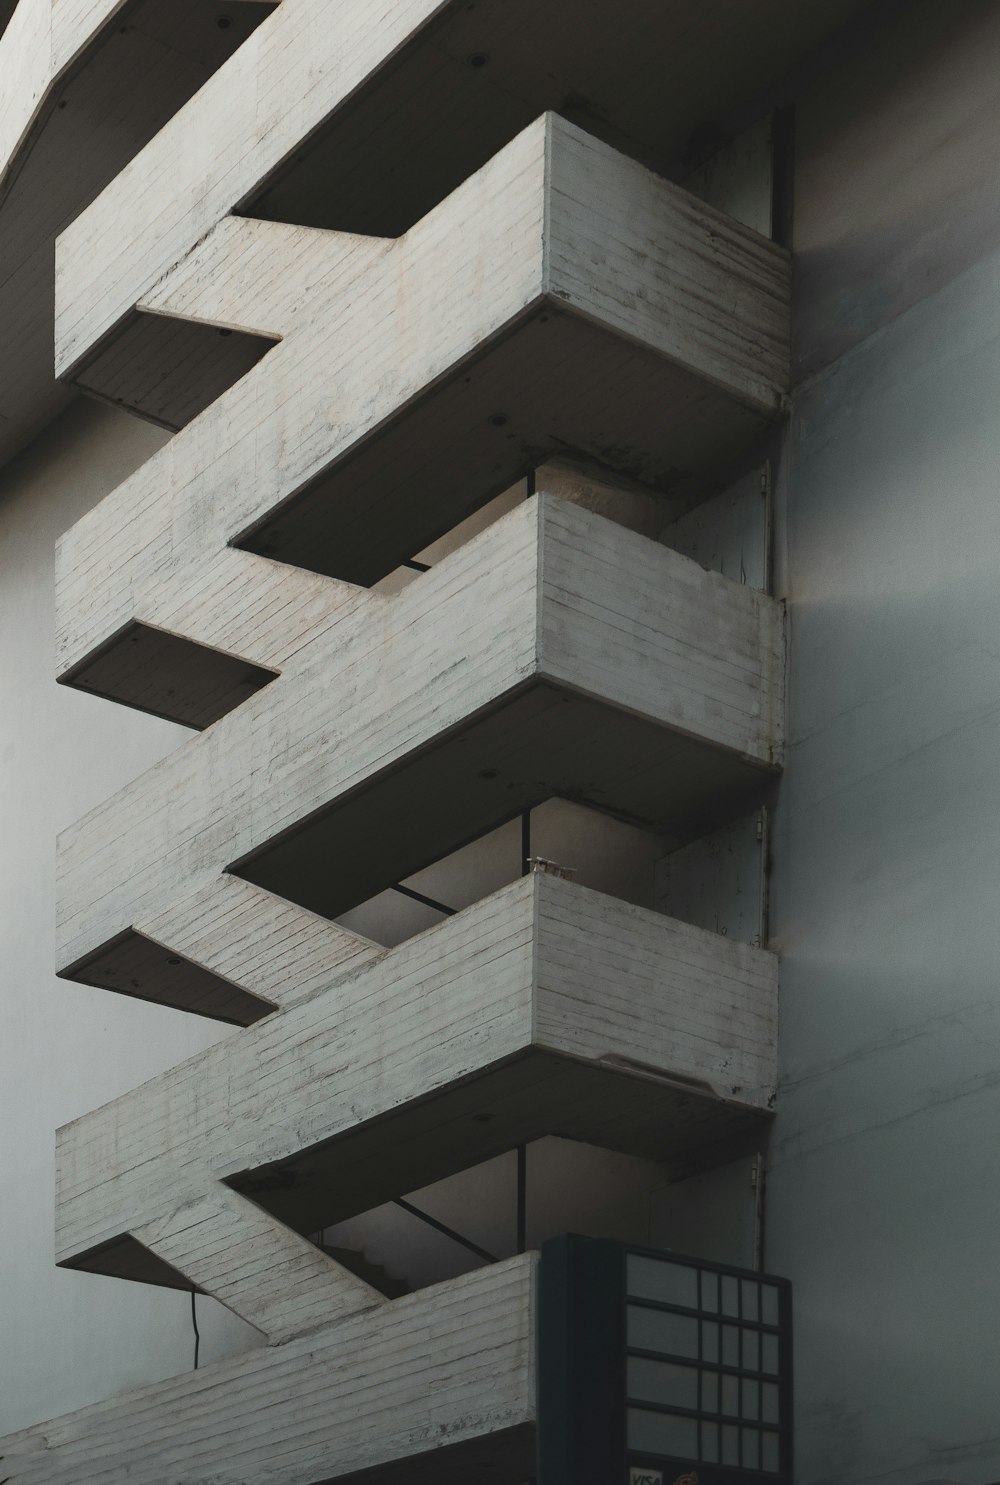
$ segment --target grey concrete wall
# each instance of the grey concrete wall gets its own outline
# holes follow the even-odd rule
[[[54,1128],[105,1102],[206,1045],[221,1033],[215,1024],[54,978],[53,908],[55,834],[167,752],[186,734],[182,729],[53,684],[53,547],[58,535],[153,452],[164,436],[149,426],[92,404],[78,404],[0,478],[0,1094],[0,1435],[134,1386],[185,1371],[194,1360],[190,1302],[181,1294],[55,1269],[53,1256]],[[255,1334],[208,1299],[198,1299],[204,1363],[242,1348]]]
[[[1000,226],[995,164],[1000,146],[1000,8],[934,1],[878,8],[887,20],[800,99],[796,216],[800,385],[783,478],[785,549],[783,588],[791,602],[789,763],[778,807],[771,920],[782,962],[781,1086],[769,1184],[766,1264],[796,1283],[797,1477],[799,1483],[1000,1479],[1000,1270],[996,1259],[1000,1210],[1000,913],[996,910],[1000,864]]]

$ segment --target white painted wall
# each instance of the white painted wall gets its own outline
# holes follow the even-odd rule
[[[52,911],[55,834],[172,748],[184,730],[53,684],[53,548],[58,535],[153,452],[165,436],[149,426],[94,404],[76,404],[0,477],[0,1060],[0,1325],[4,1359],[0,1369],[0,1435],[131,1387],[189,1369],[194,1353],[188,1297],[53,1267],[54,1131],[57,1126],[99,1105],[211,1042],[220,1034],[215,1024],[55,979]],[[204,1363],[241,1349],[252,1333],[210,1300],[198,1299]]]

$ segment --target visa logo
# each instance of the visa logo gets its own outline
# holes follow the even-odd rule
[[[630,1467],[629,1485],[663,1485],[663,1472],[642,1467]]]

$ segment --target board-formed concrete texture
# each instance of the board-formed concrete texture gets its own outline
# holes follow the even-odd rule
[[[744,799],[781,763],[783,624],[776,602],[593,514],[549,496],[536,495],[391,599],[351,589],[329,621],[306,643],[293,631],[286,667],[276,679],[63,835],[60,850],[59,956],[66,973],[114,985],[121,939],[168,906],[172,893],[187,894],[229,869],[313,911],[335,917],[520,811],[553,796],[575,798],[671,834],[689,832]]]
[[[670,167],[692,129],[715,114],[737,109],[862,7],[861,0],[830,0],[806,6],[795,0],[691,0],[651,6],[644,0],[625,0],[613,7],[566,0],[478,0],[475,4],[422,0],[343,0],[332,17],[328,0],[285,0],[222,70],[64,235],[58,251],[62,304],[57,333],[59,373],[89,379],[85,364],[107,335],[120,333],[138,301],[219,221],[237,209],[286,221],[389,236],[401,234],[543,111],[556,110],[658,169]],[[211,149],[190,149],[192,138],[211,142]]]
[[[0,318],[7,341],[19,349],[0,366],[0,459],[10,459],[70,400],[52,377],[53,255],[55,238],[231,55],[274,8],[274,0],[30,0],[19,0],[0,39]],[[250,365],[260,348],[243,336],[231,352],[236,365]]]
[[[232,54],[58,241],[56,367],[67,382],[175,432],[159,451],[62,537],[56,562],[57,669],[63,684],[195,730],[60,836],[56,960],[63,978],[232,1024],[218,1043],[58,1131],[55,1256],[60,1267],[217,1300],[258,1338],[246,1355],[23,1432],[0,1445],[10,1481],[243,1485],[524,1481],[535,1472],[535,1261],[520,1234],[517,1256],[403,1295],[383,1265],[325,1241],[325,1231],[532,1145],[569,1142],[682,1179],[757,1149],[773,1118],[777,1081],[777,957],[573,881],[571,868],[530,855],[530,811],[550,804],[655,836],[663,850],[747,814],[774,784],[784,763],[785,611],[765,589],[707,570],[660,538],[676,495],[758,449],[787,414],[792,271],[789,251],[685,191],[665,175],[706,104],[735,109],[762,83],[753,56],[779,70],[857,7],[713,2],[696,9],[508,4],[256,3]],[[388,948],[335,920],[519,818],[522,874]],[[67,5],[88,44],[100,58],[119,8]],[[168,24],[151,0],[121,11],[122,24]],[[39,106],[58,115],[60,69],[48,61]],[[634,63],[650,45],[670,58],[672,81]],[[170,24],[199,25],[207,9],[192,2]]]
[[[151,324],[208,321],[215,344],[221,330],[251,330],[281,341],[261,362],[67,538],[62,558],[61,664],[75,675],[88,653],[124,626],[129,595],[217,557],[227,542],[363,584],[378,579],[554,451],[578,450],[658,488],[743,446],[781,412],[788,365],[789,263],[784,251],[550,114],[534,124],[400,240],[394,242],[228,217],[139,304]],[[130,376],[147,375],[162,400],[176,382],[186,399],[200,374],[200,356],[148,372],[140,344],[124,361]],[[75,300],[64,282],[57,297],[68,313]],[[145,529],[142,544],[130,539],[137,522]]]
[[[532,1250],[568,1232],[784,1274],[795,1290],[795,1485],[993,1485],[1000,1477],[997,1411],[1000,963],[998,404],[1000,400],[1000,6],[973,0],[0,0],[0,1001],[0,1436],[0,1483],[34,1485],[562,1485],[537,1474]],[[790,706],[783,726],[778,597],[789,606]],[[714,1484],[711,1461],[688,1459],[662,1475]],[[58,557],[58,679],[52,681],[53,555]],[[62,833],[57,951],[53,840]]]
[[[301,1334],[278,1345],[117,1398],[2,1440],[3,1464],[11,1485],[219,1485],[299,1485],[363,1477],[367,1485],[457,1485],[472,1478],[510,1485],[529,1476],[534,1462],[535,1386],[534,1255],[525,1255],[329,1324],[310,1325],[305,1317]]]
[[[168,1254],[156,1223],[171,1223],[218,1180],[230,1181],[300,1232],[312,1232],[528,1140],[554,1133],[649,1156],[681,1169],[706,1163],[717,1146],[765,1118],[774,1096],[777,974],[773,955],[544,874],[532,873],[397,948],[347,959],[328,985],[163,1077],[60,1131],[56,1253],[62,1263],[138,1278],[144,1256],[123,1240],[130,1234],[200,1287],[220,1291],[199,1273],[190,1234],[188,1251],[172,1236]],[[153,1265],[146,1277],[172,1282]],[[330,924],[331,937],[350,937]]]

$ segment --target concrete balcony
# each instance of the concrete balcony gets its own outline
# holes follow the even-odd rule
[[[227,870],[330,919],[530,806],[560,795],[654,827],[676,840],[728,817],[780,767],[783,723],[783,623],[780,605],[614,523],[551,496],[536,497],[515,508],[394,598],[353,590],[328,625],[294,647],[279,677],[65,833],[60,845],[58,954],[65,974],[96,984],[121,983],[122,955],[134,993],[147,994],[135,938],[167,942],[150,924],[176,899],[210,889]]]
[[[772,0],[752,6],[740,0],[673,0],[669,5],[623,0],[612,11],[567,0],[481,0],[475,5],[441,5],[438,0],[398,0],[375,7],[367,0],[343,0],[332,17],[326,0],[285,0],[253,39],[65,234],[58,253],[65,293],[58,331],[60,374],[97,389],[113,379],[105,360],[109,345],[130,333],[133,311],[167,270],[233,210],[303,224],[391,237],[403,233],[542,112],[552,109],[661,171],[676,170],[691,131],[761,96],[802,53],[815,46],[861,8],[861,0]],[[211,152],[191,148],[191,142],[209,139]]]
[[[57,1259],[65,1266],[183,1287],[199,1283],[266,1330],[253,1305],[200,1268],[198,1225],[189,1217],[175,1234],[176,1213],[189,1213],[211,1183],[225,1182],[296,1233],[313,1232],[548,1133],[658,1160],[678,1175],[719,1162],[741,1137],[757,1133],[770,1116],[776,1081],[777,959],[766,952],[546,875],[534,873],[396,948],[332,974],[328,985],[58,1132]]]
[[[792,1286],[778,1276],[565,1233],[527,1255],[434,1286],[373,1313],[319,1328],[280,1346],[122,1397],[0,1441],[14,1485],[256,1485],[439,1485],[471,1480],[511,1485],[528,1480],[606,1485],[630,1472],[666,1478],[695,1465],[712,1469],[732,1438],[723,1431],[739,1405],[743,1408],[742,1470],[789,1482],[792,1446]],[[725,1346],[723,1376],[732,1376],[729,1347],[739,1350],[747,1401],[719,1392],[718,1340]],[[695,1387],[680,1394],[675,1377],[695,1371]]]
[[[371,1485],[462,1485],[471,1479],[513,1485],[530,1477],[535,1460],[535,1294],[537,1258],[526,1255],[308,1332],[289,1341],[135,1391],[0,1440],[4,1468],[13,1485],[202,1485],[317,1485],[361,1479]]]
[[[788,355],[789,271],[788,254],[551,115],[532,126],[404,238],[394,243],[237,219],[226,221],[150,295],[144,321],[169,327],[190,321],[261,330],[282,339],[257,366],[69,532],[59,547],[59,675],[72,684],[203,727],[221,714],[210,697],[200,702],[209,665],[226,674],[232,705],[252,667],[279,670],[302,640],[276,634],[272,612],[300,602],[322,620],[344,595],[298,582],[284,568],[241,560],[231,544],[359,584],[372,584],[554,452],[576,450],[659,488],[742,447],[781,410]],[[122,371],[133,392],[143,373],[139,349]],[[199,368],[181,364],[184,397]]]
[[[0,318],[8,346],[17,346],[0,367],[0,462],[5,462],[68,403],[69,391],[54,384],[52,367],[53,257],[55,235],[84,208],[231,55],[275,6],[268,0],[140,0],[124,8],[120,0],[23,0],[15,7],[7,0],[0,7],[0,26],[13,12],[0,40],[0,241]],[[234,364],[250,365],[260,352],[259,343],[242,339],[231,351]]]

